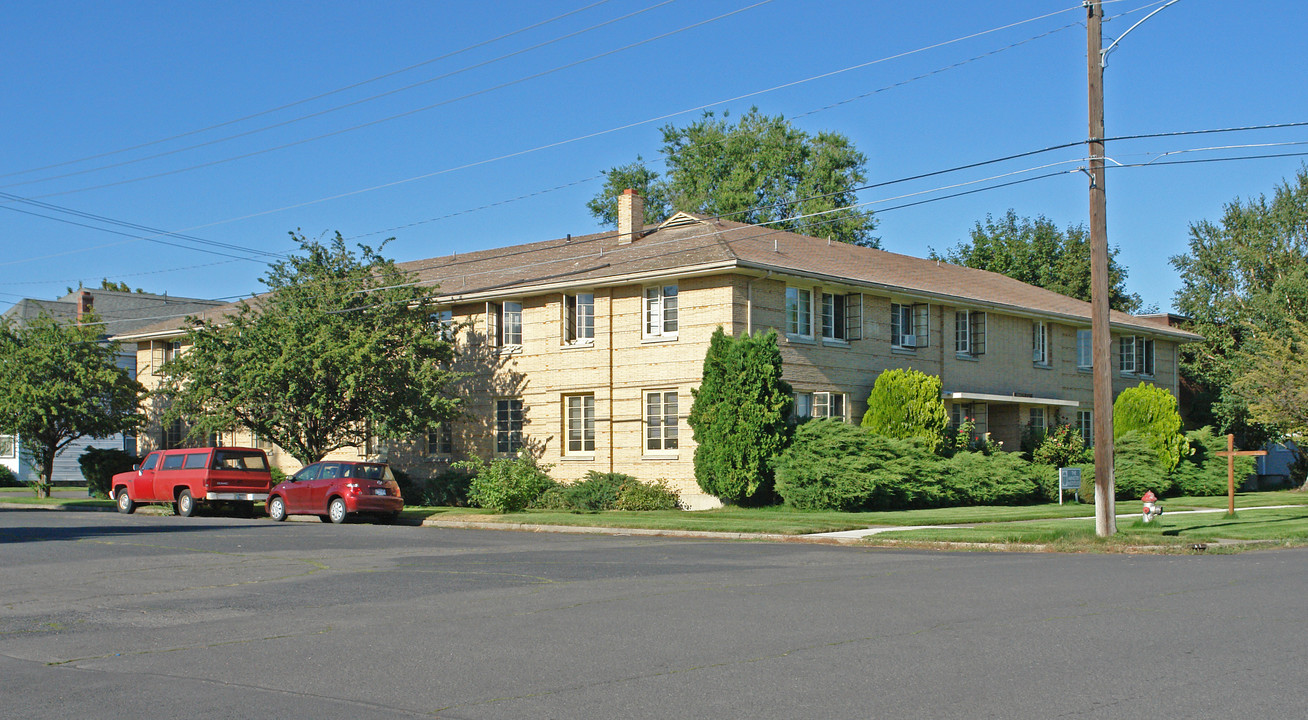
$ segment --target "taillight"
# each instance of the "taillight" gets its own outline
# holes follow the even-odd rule
[[[362,486],[358,483],[346,483],[345,487],[347,491],[353,494],[358,494]]]

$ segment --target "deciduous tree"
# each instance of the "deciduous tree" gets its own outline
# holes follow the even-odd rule
[[[301,246],[301,252],[273,265],[262,280],[270,292],[240,303],[234,314],[214,324],[191,318],[182,353],[164,366],[165,380],[159,392],[169,409],[166,418],[182,418],[190,424],[192,437],[243,427],[277,444],[303,463],[315,462],[335,449],[363,445],[368,437],[395,438],[421,433],[456,416],[461,404],[449,385],[458,377],[449,368],[455,349],[429,321],[431,287],[417,287],[412,276],[368,246],[360,245],[358,255],[349,249],[339,234],[327,245],[292,234]]]
[[[929,254],[931,258],[969,267],[991,271],[1074,298],[1089,302],[1091,285],[1090,272],[1089,234],[1084,225],[1069,225],[1064,231],[1045,217],[1021,218],[1011,209],[999,220],[988,214],[984,222],[978,221],[971,232],[971,240],[959,243],[943,254],[932,249]],[[1141,308],[1141,297],[1126,292],[1125,285],[1127,270],[1116,261],[1117,249],[1112,247],[1109,254],[1110,294],[1110,308],[1134,313]]]
[[[17,434],[38,472],[37,491],[42,497],[49,497],[55,457],[71,443],[83,437],[102,438],[137,428],[142,420],[137,411],[145,389],[124,369],[117,366],[118,344],[101,342],[101,333],[93,315],[85,325],[67,324],[43,315],[22,325],[0,322],[0,431]]]
[[[1269,435],[1269,429],[1250,414],[1250,383],[1237,388],[1236,380],[1257,349],[1250,341],[1264,337],[1273,347],[1278,337],[1284,342],[1293,321],[1308,322],[1308,168],[1302,168],[1294,178],[1279,185],[1270,199],[1263,195],[1245,202],[1237,199],[1226,205],[1221,220],[1196,222],[1191,225],[1188,252],[1170,258],[1181,277],[1181,288],[1174,297],[1177,310],[1191,319],[1190,329],[1204,336],[1205,341],[1182,347],[1181,364],[1183,378],[1197,389],[1198,412],[1192,412],[1191,425],[1214,423],[1221,434],[1236,433],[1244,446],[1257,445]]]
[[[753,107],[733,125],[709,112],[685,128],[664,126],[662,151],[668,172],[662,178],[638,156],[635,162],[607,170],[605,186],[588,204],[591,214],[606,225],[617,225],[617,197],[626,188],[636,189],[645,199],[646,218],[657,223],[675,211],[701,213],[869,247],[879,247],[879,239],[871,235],[876,225],[872,212],[856,208],[856,189],[865,182],[866,159],[845,135],[823,131],[811,136],[780,116],[766,116]]]

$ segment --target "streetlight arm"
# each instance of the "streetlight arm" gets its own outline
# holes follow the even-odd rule
[[[1106,48],[1100,51],[1100,63],[1101,67],[1106,67],[1106,61],[1109,54],[1123,38],[1140,25],[1167,7],[1179,0],[1170,0],[1154,10],[1133,25],[1118,37]]]

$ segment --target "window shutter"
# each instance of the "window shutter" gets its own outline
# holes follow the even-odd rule
[[[972,355],[983,355],[985,351],[986,319],[986,313],[973,311],[969,313],[970,329],[970,351]]]
[[[859,293],[844,295],[845,317],[845,339],[851,341],[862,339],[863,319],[863,295]]]
[[[569,342],[577,340],[577,328],[576,319],[578,299],[577,296],[564,294],[564,322],[565,334],[564,341]]]
[[[914,347],[920,348],[929,346],[929,337],[930,331],[929,327],[930,309],[930,304],[915,304],[912,306],[913,314],[913,329],[916,340]]]
[[[499,305],[495,303],[487,302],[485,310],[487,327],[486,335],[488,344],[492,346],[500,346],[499,323]]]

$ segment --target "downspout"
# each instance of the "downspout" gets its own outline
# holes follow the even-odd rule
[[[616,440],[614,420],[614,351],[613,336],[614,314],[614,288],[609,288],[608,295],[608,393],[608,418],[609,436],[608,449],[609,471],[611,476],[615,471],[615,462]]]

